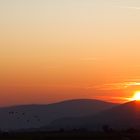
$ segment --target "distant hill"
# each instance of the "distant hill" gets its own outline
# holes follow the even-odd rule
[[[112,108],[93,115],[87,117],[77,118],[65,118],[52,122],[50,126],[49,126],[52,130],[52,128],[56,129],[61,128],[67,129],[78,128],[84,128],[92,130],[101,130],[104,125],[106,125],[114,129],[127,129],[131,128],[140,129],[140,101],[133,101],[131,102],[130,102],[116,106]]]
[[[83,117],[92,115],[108,109],[111,108],[117,104],[109,103],[102,101],[87,99],[80,99],[78,100],[73,100],[65,101],[57,103],[45,105],[26,105],[16,106],[10,107],[0,108],[0,129],[5,130],[27,129],[30,128],[38,128],[49,124],[53,121],[58,119],[71,117]]]
[[[88,127],[93,128],[93,126],[100,127],[102,126],[100,125],[108,125],[113,128],[116,129],[126,129],[133,128],[140,129],[140,102],[138,101],[131,101],[133,102],[129,102],[122,105],[120,105],[111,109],[107,111],[105,111],[94,116],[94,118],[95,118],[93,122],[92,123],[93,116],[89,118],[88,117],[88,121],[86,120],[87,121],[86,124],[88,124]],[[90,126],[89,124],[90,122]]]

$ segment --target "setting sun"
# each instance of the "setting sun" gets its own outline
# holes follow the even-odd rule
[[[140,100],[140,91],[136,91],[132,99],[135,100]]]

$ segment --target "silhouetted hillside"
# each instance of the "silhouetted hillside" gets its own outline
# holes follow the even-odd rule
[[[55,121],[51,123],[50,128],[52,127],[55,129],[63,128],[66,129],[79,128],[83,128],[93,130],[101,130],[103,126],[107,126],[114,129],[127,129],[131,128],[140,129],[140,102],[138,101],[134,101],[120,105],[117,106],[102,112],[98,113],[98,114],[87,117],[79,118],[66,118],[58,120]]]
[[[78,117],[89,116],[93,114],[95,114],[99,112],[110,108],[116,105],[116,104],[109,103],[101,101],[95,100],[82,99],[80,100],[74,100],[66,101],[58,103],[45,105],[27,105],[10,107],[4,108],[0,108],[0,128],[3,130],[13,130],[20,129],[37,128],[50,124],[50,122],[51,122],[58,119],[68,117]]]

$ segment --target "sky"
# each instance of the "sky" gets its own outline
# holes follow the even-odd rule
[[[140,33],[140,0],[11,0],[0,0],[0,106],[3,106],[19,104],[41,104],[57,102],[63,100],[84,98],[93,99],[99,99],[112,102],[124,102],[131,98],[135,90],[140,90],[140,43],[139,39]]]

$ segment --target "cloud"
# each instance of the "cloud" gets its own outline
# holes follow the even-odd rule
[[[95,96],[94,95],[95,99],[103,100],[109,102],[119,103],[131,101],[131,98],[127,98],[129,97],[125,98],[127,97],[115,96],[111,97],[113,96],[104,96],[100,95],[102,96]]]
[[[117,6],[120,8],[127,9],[140,10],[140,7],[136,7],[124,6]]]
[[[92,88],[96,90],[105,90],[103,91],[108,90],[121,90],[134,86],[140,86],[140,82],[121,82],[123,83],[119,82],[121,83],[111,83],[107,84],[99,85],[88,87],[88,89]]]
[[[96,62],[100,60],[99,58],[93,57],[84,57],[86,58],[81,58],[80,61],[89,62]]]
[[[84,57],[86,58],[82,58],[79,60],[84,61],[95,61],[99,60],[95,57]]]

